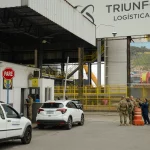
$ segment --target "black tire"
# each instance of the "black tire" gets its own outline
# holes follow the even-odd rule
[[[31,142],[32,136],[32,131],[31,127],[27,127],[27,128],[22,139],[21,140],[22,143],[25,144],[29,144]]]
[[[38,129],[44,129],[44,125],[39,124],[38,127]]]
[[[83,126],[84,124],[84,115],[82,113],[81,118],[81,120],[78,124],[78,125]]]
[[[70,117],[69,116],[68,121],[66,127],[67,130],[70,130],[72,127],[72,118]]]

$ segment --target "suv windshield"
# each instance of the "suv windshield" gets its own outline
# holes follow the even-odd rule
[[[65,106],[61,103],[44,103],[41,108],[63,108]]]

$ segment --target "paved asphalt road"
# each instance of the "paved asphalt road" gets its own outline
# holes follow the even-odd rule
[[[74,126],[71,131],[70,129],[69,131],[64,129],[46,129],[42,130],[34,129],[33,132],[33,137],[32,142],[28,145],[22,145],[19,141],[11,142],[0,144],[0,150],[34,150],[32,149],[41,150],[61,150],[59,149],[68,150],[101,150],[99,149],[106,150],[149,150],[150,148],[150,126],[147,125],[143,126],[119,126],[118,117],[119,116],[104,116],[92,115],[87,117],[86,121],[84,126],[80,127],[81,126]]]

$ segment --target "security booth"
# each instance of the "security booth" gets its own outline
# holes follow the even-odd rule
[[[29,79],[29,93],[33,99],[34,102],[32,106],[32,122],[34,123],[36,121],[36,117],[38,109],[41,107],[42,103],[43,103],[48,100],[52,99],[53,101],[54,97],[54,80],[52,79],[39,78],[34,72],[34,76],[31,76]]]

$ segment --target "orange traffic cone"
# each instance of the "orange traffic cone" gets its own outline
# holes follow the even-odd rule
[[[134,112],[133,126],[134,125],[140,126],[138,125],[143,126],[144,124],[144,122],[142,116],[141,108],[135,107]]]

